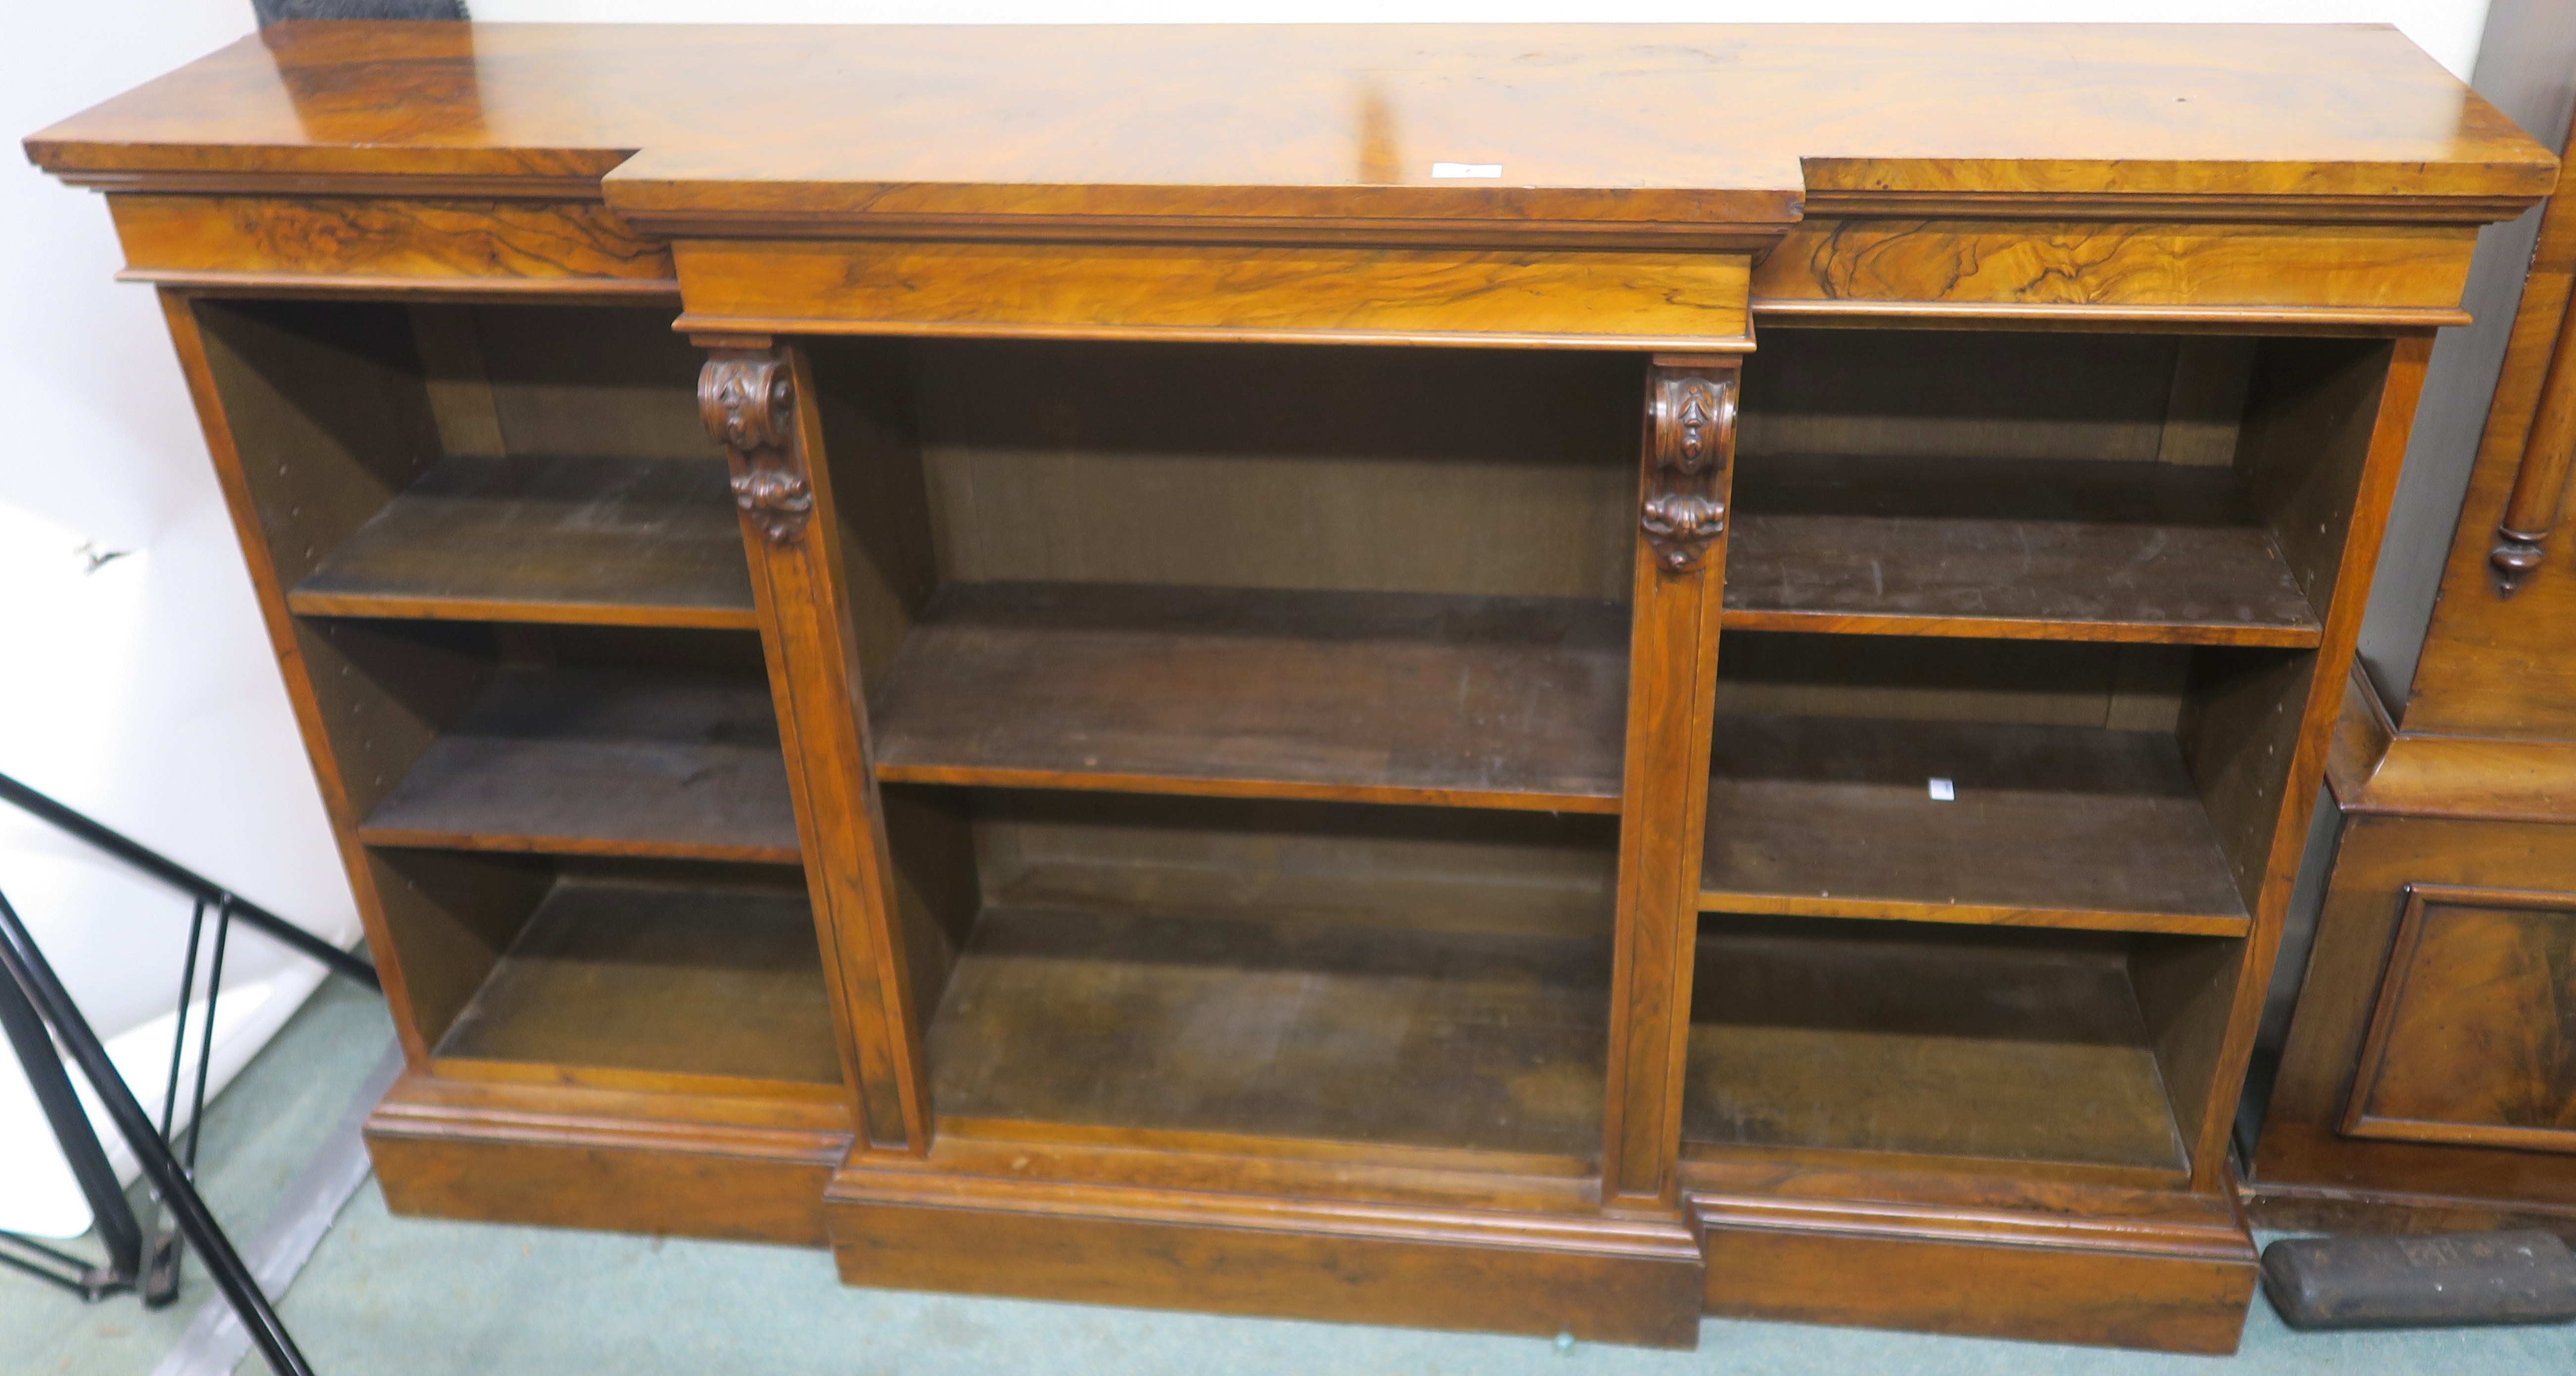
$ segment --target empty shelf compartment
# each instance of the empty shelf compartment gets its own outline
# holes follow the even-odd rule
[[[2314,647],[2322,625],[2232,469],[2156,463],[1787,455],[1738,461],[1723,618],[1729,629]]]
[[[2119,937],[2095,934],[1948,930],[1937,940],[1840,923],[1705,918],[1698,947],[1683,1115],[1685,1143],[2045,1161],[2180,1172],[2188,1165]]]
[[[724,464],[692,459],[450,457],[437,464],[331,552],[290,593],[288,605],[301,614],[752,629],[758,624],[738,519]]]
[[[621,1088],[825,1098],[842,1093],[838,1046],[810,908],[796,886],[566,877],[557,880],[434,1053],[437,1073],[466,1077],[583,1081]]]
[[[942,1121],[977,1120],[1520,1153],[1589,1160],[1600,1153],[1610,944],[1603,939],[1416,930],[1357,924],[1210,916],[994,907],[980,916],[927,1035],[934,1103]]]
[[[361,839],[379,845],[792,863],[800,856],[796,821],[769,687],[758,675],[663,669],[504,669],[497,671],[360,828]]]
[[[1989,723],[1744,715],[1716,719],[1701,900],[1704,911],[2241,935],[2251,926],[2240,890],[2173,736],[2164,732]]]

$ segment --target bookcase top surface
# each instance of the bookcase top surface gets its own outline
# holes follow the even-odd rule
[[[2448,219],[2497,217],[2551,189],[2553,156],[2390,27],[2269,25],[795,26],[487,25],[305,22],[276,26],[28,138],[29,156],[66,179],[111,189],[254,190],[303,195],[388,187],[581,192],[604,175],[611,204],[640,214],[897,219],[914,215],[1397,216],[1486,221],[1784,223],[1820,201],[2276,202],[2315,209],[2448,202]]]

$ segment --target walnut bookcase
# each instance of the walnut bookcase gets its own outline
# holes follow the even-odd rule
[[[2254,1274],[2224,1141],[2432,332],[2452,321],[2475,230],[2544,194],[2554,161],[2387,29],[721,29],[287,24],[29,140],[39,164],[109,195],[134,278],[159,284],[412,1062],[369,1130],[398,1211],[831,1245],[850,1282],[1690,1345],[1703,1310],[2203,1351],[2233,1348]],[[1501,183],[1432,179],[1449,153],[1513,169]]]

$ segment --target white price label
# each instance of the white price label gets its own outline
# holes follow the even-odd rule
[[[1434,162],[1431,174],[1434,178],[1490,178],[1499,179],[1503,174],[1503,164],[1474,164],[1451,162]]]
[[[1936,801],[1954,801],[1956,796],[1954,782],[1950,777],[1931,777],[1928,781],[1929,798]]]

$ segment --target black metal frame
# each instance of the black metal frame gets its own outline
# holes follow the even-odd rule
[[[231,924],[235,918],[375,990],[382,986],[373,966],[155,852],[2,774],[0,799],[186,892],[194,902],[179,995],[170,1073],[157,1126],[139,1103],[4,894],[0,894],[0,1030],[12,1044],[95,1218],[108,1258],[101,1266],[22,1235],[0,1231],[0,1262],[94,1301],[139,1289],[147,1306],[160,1307],[177,1298],[180,1240],[195,1250],[274,1372],[307,1376],[309,1368],[257,1282],[192,1185],[213,1043],[214,1017]],[[138,1160],[172,1226],[147,1232],[133,1210],[61,1062],[65,1053],[77,1065]],[[204,1016],[184,1147],[174,1146],[173,1130],[205,923],[211,908],[216,929],[204,981]]]

